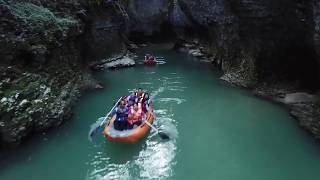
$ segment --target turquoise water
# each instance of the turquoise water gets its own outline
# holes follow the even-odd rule
[[[232,87],[218,80],[219,75],[209,64],[197,62],[192,58],[182,53],[177,53],[157,45],[138,52],[140,59],[145,51],[151,52],[167,63],[153,67],[146,67],[140,64],[133,68],[105,71],[97,74],[98,78],[104,83],[105,89],[89,93],[81,99],[75,109],[74,118],[66,123],[60,128],[34,138],[18,150],[10,154],[2,155],[0,174],[0,180],[11,180],[30,179],[34,180],[79,179],[171,179],[175,180],[196,179],[239,180],[285,180],[318,179],[320,174],[320,147],[309,135],[299,128],[296,120],[290,118],[286,110],[279,106],[252,96],[244,90]],[[92,143],[87,138],[90,125],[98,118],[104,115],[112,105],[112,101],[138,87],[146,89],[153,95],[154,107],[157,118],[154,125],[166,133],[172,138],[168,141],[161,140],[153,131],[145,138],[134,144],[122,144],[106,142],[99,132]]]

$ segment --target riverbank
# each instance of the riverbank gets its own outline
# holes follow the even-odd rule
[[[224,73],[223,80],[250,89],[261,97],[285,102],[286,96],[290,97],[298,95],[300,100],[303,91],[302,97],[312,97],[310,101],[291,102],[287,105],[290,109],[292,115],[298,118],[302,125],[318,137],[318,123],[319,111],[313,95],[305,94],[306,90],[301,86],[319,89],[319,39],[320,4],[314,0],[307,3],[298,2],[280,3],[276,0],[268,2],[260,1],[255,2],[247,1],[235,2],[227,0],[219,1],[202,0],[197,3],[183,0],[175,1],[148,1],[144,0],[126,1],[76,0],[66,1],[34,0],[28,1],[0,0],[0,13],[1,17],[0,38],[1,77],[0,90],[0,145],[5,146],[15,146],[34,133],[58,126],[66,120],[70,119],[72,106],[80,95],[87,89],[102,88],[91,76],[92,71],[111,67],[115,68],[123,65],[133,66],[135,61],[126,53],[139,47],[132,42],[149,36],[159,40],[167,39],[187,39],[187,44],[180,46],[179,42],[175,48],[190,54],[205,62],[211,62]],[[190,43],[190,38],[201,38]]]
[[[257,82],[252,82],[252,79],[247,79],[245,72],[240,69],[243,67],[240,67],[234,71],[225,73],[219,78],[222,80],[232,84],[236,86],[242,87],[252,92],[256,96],[273,102],[278,103],[288,108],[289,114],[296,119],[300,126],[310,133],[312,134],[312,136],[319,140],[320,138],[320,113],[319,98],[318,94],[313,94],[294,85],[287,82],[268,81],[256,83]],[[218,60],[210,54],[208,50],[210,48],[203,44],[199,43],[199,40],[195,39],[195,40],[189,42],[180,40],[176,45],[175,43],[174,49],[188,54],[197,58],[202,62],[207,62],[212,64],[218,68],[223,69],[223,62]]]

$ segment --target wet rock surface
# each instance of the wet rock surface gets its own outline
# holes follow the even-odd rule
[[[192,56],[196,57],[200,59],[202,59],[206,57],[206,53],[205,48],[201,46],[198,42],[199,41],[195,39],[193,42],[189,42],[183,41],[182,42],[178,44],[176,43],[174,47],[174,49],[178,51],[187,53],[191,55]]]
[[[284,101],[282,101],[286,104],[290,104],[303,103],[312,103],[316,102],[316,97],[317,96],[313,95],[303,92],[298,92],[294,93],[286,94],[285,98],[284,96]]]
[[[105,57],[123,48],[117,28],[119,24],[112,23],[112,27],[99,28],[101,18],[96,18],[100,11],[89,12],[88,4],[80,0],[60,1],[35,0],[29,1],[20,1],[2,0],[0,4],[0,44],[0,78],[0,148],[15,147],[22,143],[26,138],[38,132],[46,131],[51,128],[59,126],[65,121],[72,117],[72,108],[76,101],[84,90],[102,88],[97,81],[93,79],[87,66],[89,62]],[[118,16],[112,12],[102,11],[99,17],[107,17],[106,21],[113,20]],[[107,50],[100,50],[100,55],[90,48],[99,44]],[[89,41],[93,42],[88,46]]]
[[[315,138],[320,139],[320,112],[319,99],[318,95],[307,93],[309,92],[302,92],[298,90],[294,85],[287,85],[283,84],[279,85],[274,85],[272,86],[264,84],[258,86],[253,89],[253,93],[256,95],[281,104],[289,108],[290,115],[297,119],[300,126],[305,129],[312,134]]]
[[[70,118],[72,114],[71,108],[74,102],[80,94],[81,81],[80,80],[81,76],[76,76],[71,80],[65,84],[58,84],[59,79],[51,78],[46,75],[41,75],[37,73],[25,72],[21,73],[16,73],[17,77],[16,78],[8,77],[0,83],[0,88],[3,93],[1,96],[0,113],[0,132],[1,142],[10,146],[15,146],[21,143],[21,141],[34,132],[41,132],[55,126],[59,126],[63,121]],[[3,74],[9,71],[4,70]]]
[[[204,0],[196,1],[178,0],[177,5],[191,24],[183,27],[192,27],[194,33],[191,33],[192,36],[200,37],[200,43],[194,50],[203,46],[206,50],[205,55],[214,64],[224,72],[224,74],[221,79],[236,85],[252,89],[256,95],[284,104],[289,107],[291,115],[298,119],[301,125],[319,138],[319,131],[320,117],[317,110],[319,106],[315,102],[315,95],[311,95],[306,93],[300,93],[311,89],[318,89],[317,84],[319,84],[319,64],[320,60],[319,55],[319,39],[320,6],[319,2],[314,0],[297,2],[283,0],[279,1],[268,1],[260,0],[256,1],[246,0],[237,1],[229,0],[220,0],[208,1]],[[181,34],[181,27],[177,32],[180,38],[184,39],[190,42],[190,30],[184,29]],[[178,49],[189,52],[190,48],[185,46],[181,48],[181,39],[177,43]],[[287,83],[293,83],[296,85],[287,87]],[[284,84],[275,88],[274,84]],[[266,84],[261,85],[262,81]]]
[[[151,35],[154,33],[161,31],[161,27],[164,22],[168,21],[168,18],[170,1],[168,0],[129,0],[127,10],[130,18],[129,25],[129,30],[132,32],[142,33],[142,35],[147,35],[145,36]]]
[[[314,0],[313,3],[313,11],[314,27],[314,36],[313,36],[316,48],[316,50],[318,54],[319,57],[320,55],[320,1]]]
[[[115,68],[130,67],[135,65],[135,61],[131,58],[127,56],[122,56],[124,57],[114,58],[103,60],[103,62],[98,65],[91,67],[94,69],[99,70],[97,69],[102,70],[107,68],[111,68],[111,69]]]
[[[239,0],[201,0],[197,1],[179,0],[168,1],[152,0],[138,0],[120,1],[120,7],[106,1],[92,1],[72,0],[66,1],[34,0],[26,1],[0,0],[0,60],[1,73],[0,90],[0,138],[1,144],[17,145],[34,132],[43,131],[51,127],[58,126],[65,120],[70,118],[72,105],[84,89],[101,88],[99,84],[91,78],[89,67],[94,70],[112,67],[131,66],[135,64],[130,56],[125,56],[127,48],[133,51],[138,47],[127,39],[130,34],[147,35],[157,34],[165,29],[171,28],[176,34],[178,42],[176,48],[198,58],[202,61],[211,62],[224,72],[222,79],[231,83],[252,89],[257,95],[287,104],[291,110],[291,114],[297,118],[302,126],[311,131],[315,136],[320,137],[319,124],[319,106],[314,100],[314,95],[305,94],[303,89],[319,89],[320,49],[320,2],[316,0],[301,1],[279,0]],[[296,83],[295,88],[279,87],[273,87],[274,82]],[[40,12],[43,16],[27,16],[25,15]],[[124,16],[127,12],[129,16],[127,20]],[[21,8],[26,9],[25,13]]]

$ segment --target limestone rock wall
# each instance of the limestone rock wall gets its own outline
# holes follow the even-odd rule
[[[183,0],[121,0],[120,4],[123,9],[113,5],[107,0],[16,0],[0,0],[0,66],[1,70],[0,95],[0,143],[18,144],[26,137],[36,131],[41,131],[60,124],[70,117],[72,104],[83,88],[97,86],[91,78],[87,66],[88,62],[100,60],[114,54],[126,51],[125,43],[131,44],[127,37],[134,33],[140,36],[147,36],[163,32],[169,28],[181,39],[200,39],[200,44],[206,48],[214,63],[231,79],[236,77],[239,84],[252,88],[260,82],[270,82],[274,83],[285,81],[293,83],[300,87],[313,89],[319,88],[320,38],[320,2],[316,0],[295,1],[287,0],[202,0],[195,1]],[[128,13],[129,19],[124,18],[121,14],[122,9]],[[30,13],[40,13],[42,16],[29,16]]]
[[[0,147],[16,146],[29,136],[37,132],[46,131],[50,128],[58,126],[71,117],[73,104],[85,89],[98,87],[96,81],[91,78],[87,65],[90,61],[101,60],[114,53],[118,53],[124,48],[119,31],[121,21],[117,21],[118,16],[112,9],[106,10],[109,6],[102,4],[89,5],[87,1],[78,0],[58,1],[43,0],[45,1],[33,0],[29,1],[23,0],[18,1],[6,0],[0,0],[0,60],[0,130]]]
[[[313,82],[317,81],[317,68],[316,56],[313,44],[313,5],[311,1],[295,2],[284,0],[276,1],[254,0],[243,0],[239,1],[231,0],[220,0],[210,1],[202,0],[195,2],[196,1],[179,0],[179,4],[189,19],[193,22],[195,26],[204,30],[209,34],[212,51],[217,60],[222,63],[222,69],[226,72],[238,70],[242,71],[244,75],[248,75],[248,80],[275,78],[283,77],[283,79],[295,80],[300,81],[301,85],[312,86]]]
[[[313,5],[314,24],[314,38],[316,49],[319,56],[320,54],[320,1],[314,0]]]
[[[169,0],[129,0],[127,9],[130,20],[129,21],[129,26],[128,24],[129,31],[134,32],[140,33],[143,35],[152,35],[152,34],[160,31],[161,29],[161,25],[166,22],[168,21],[168,16],[169,12],[170,2]]]

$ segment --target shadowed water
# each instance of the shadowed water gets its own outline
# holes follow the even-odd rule
[[[155,67],[146,67],[141,64],[133,68],[105,71],[97,74],[98,78],[104,83],[105,89],[89,93],[81,99],[75,109],[74,118],[59,129],[47,134],[39,135],[18,150],[9,154],[2,154],[0,179],[7,180],[30,179],[35,180],[52,179],[86,179],[90,180],[111,179],[184,179],[250,180],[317,179],[320,174],[320,148],[309,135],[299,128],[296,120],[290,118],[286,110],[279,106],[252,96],[244,90],[231,87],[224,83],[219,81],[217,72],[208,64],[198,62],[182,53],[177,53],[161,46],[147,48],[137,53],[141,59],[144,52],[150,52],[156,55],[159,60],[167,62]],[[106,142],[99,131],[91,143],[87,138],[90,125],[100,117],[107,113],[119,96],[126,95],[132,90],[139,87],[148,90],[152,95],[156,117],[155,126],[170,136],[170,140],[164,141],[152,130],[148,136],[134,144],[123,144]]]

